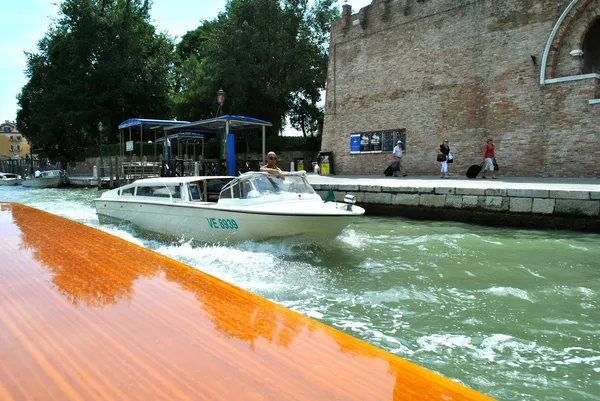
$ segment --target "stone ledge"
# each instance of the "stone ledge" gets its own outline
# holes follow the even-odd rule
[[[555,204],[555,199],[549,199],[533,198],[532,213],[545,214],[551,214],[554,212]]]
[[[557,199],[554,211],[554,213],[561,214],[581,216],[581,215],[590,216],[600,216],[600,201],[593,200],[575,200]]]
[[[420,202],[420,196],[417,194],[393,194],[391,200],[391,204],[394,205],[407,205],[418,206]]]
[[[508,189],[507,192],[507,196],[514,197],[520,197],[543,198],[548,198],[549,196],[549,190],[537,190],[531,189],[533,190],[526,189],[528,190],[520,189]]]
[[[483,188],[455,188],[455,194],[458,195],[467,195],[480,196],[484,196],[485,194],[485,189]]]
[[[455,192],[455,188],[451,187],[436,187],[434,190],[435,195],[436,194],[443,195],[453,195]]]
[[[553,190],[549,192],[549,197],[556,199],[565,199],[586,200],[590,200],[590,192],[584,191],[567,191]]]
[[[457,195],[447,195],[446,197],[446,201],[445,205],[448,207],[455,208],[462,208],[463,196]]]
[[[487,210],[502,211],[509,211],[509,199],[501,196],[487,196],[484,198],[484,203],[483,207]]]
[[[392,195],[391,193],[381,192],[376,193],[374,192],[365,192],[364,194],[364,198],[363,202],[365,203],[386,204],[390,204],[392,200]]]
[[[502,197],[507,196],[507,190],[505,189],[486,189],[485,192],[485,196],[500,196]]]
[[[462,207],[465,208],[477,208],[479,205],[479,197],[477,196],[463,196],[462,199]]]
[[[396,194],[397,193],[415,193],[417,192],[416,188],[412,187],[382,187],[382,191],[384,192],[388,192]]]
[[[421,206],[430,207],[444,207],[446,202],[446,195],[422,194],[424,195],[420,195],[420,201],[419,205]]]
[[[382,191],[382,186],[374,185],[362,185],[358,187],[361,192],[370,192],[381,193]]]
[[[342,184],[338,185],[339,190],[344,191],[359,191],[359,185],[351,185],[345,184]],[[326,187],[325,184],[324,186]]]
[[[533,198],[510,198],[510,209],[509,207],[510,212],[519,213],[532,213],[532,208]]]

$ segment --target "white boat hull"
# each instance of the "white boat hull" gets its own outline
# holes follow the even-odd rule
[[[21,185],[21,184],[23,180],[21,179],[0,179],[0,186],[12,186]]]
[[[212,243],[234,242],[300,235],[316,240],[330,240],[340,234],[342,230],[350,224],[358,214],[354,214],[345,210],[346,206],[341,204],[336,207],[335,203],[324,204],[320,202],[299,202],[295,205],[288,202],[278,205],[258,206],[252,209],[236,210],[212,203],[184,204],[162,204],[101,199],[94,200],[100,222],[126,222],[152,233],[173,238]],[[294,214],[283,212],[294,208]],[[361,211],[361,207],[353,207]],[[321,210],[316,214],[314,210]]]
[[[55,188],[59,186],[62,182],[62,177],[57,176],[55,177],[50,177],[30,178],[26,178],[22,183],[23,187],[42,188]]]

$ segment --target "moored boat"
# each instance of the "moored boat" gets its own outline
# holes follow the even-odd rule
[[[364,214],[364,209],[354,205],[354,197],[347,196],[344,203],[324,202],[307,181],[304,171],[284,174],[283,178],[262,172],[250,172],[237,177],[220,176],[168,177],[143,179],[105,193],[94,201],[100,222],[127,222],[146,231],[165,236],[177,238],[183,237],[194,241],[218,243],[303,235],[313,240],[333,239],[358,216]]]
[[[21,176],[16,174],[8,173],[0,173],[0,186],[11,186],[20,185],[23,181]]]
[[[46,171],[42,171],[37,177],[33,176],[26,177],[22,182],[23,187],[44,188],[55,188],[59,186],[64,183],[63,173],[59,170],[48,170]]]

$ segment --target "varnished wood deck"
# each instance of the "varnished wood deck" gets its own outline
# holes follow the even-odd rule
[[[356,339],[180,263],[92,228],[23,205],[0,203],[0,396],[0,400],[269,400],[490,400],[487,397]]]

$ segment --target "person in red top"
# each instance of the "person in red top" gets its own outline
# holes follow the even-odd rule
[[[493,143],[493,139],[489,138],[484,146],[483,151],[483,157],[484,169],[482,175],[483,180],[487,178],[485,174],[489,171],[492,179],[498,178],[494,176],[494,168],[493,161],[495,156],[494,153],[495,148]]]

